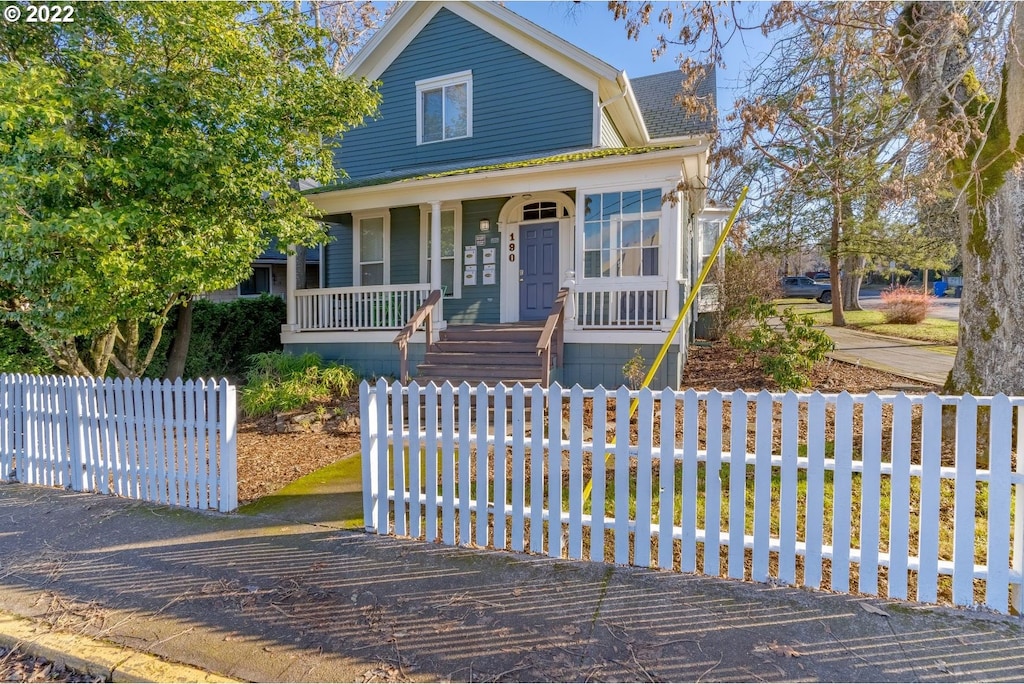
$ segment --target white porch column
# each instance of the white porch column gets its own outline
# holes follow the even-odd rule
[[[296,292],[297,271],[296,266],[296,258],[294,250],[294,245],[292,245],[288,252],[286,260],[286,325],[284,326],[287,331],[293,331],[297,330],[297,309],[295,296]]]
[[[665,247],[667,254],[667,296],[666,307],[667,319],[665,324],[669,330],[675,322],[681,304],[679,294],[680,279],[685,270],[684,265],[680,263],[681,257],[680,240],[685,239],[687,213],[685,207],[687,202],[681,201],[674,207],[667,205],[663,208],[662,219],[668,223],[667,230],[662,230],[662,235],[666,237]]]
[[[441,201],[431,201],[431,221],[430,232],[431,236],[430,245],[430,279],[431,291],[436,290],[441,288],[441,252],[442,248],[441,241]]]

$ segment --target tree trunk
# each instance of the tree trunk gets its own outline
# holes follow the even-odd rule
[[[859,302],[859,292],[863,279],[863,272],[866,262],[865,257],[858,255],[844,257],[841,284],[842,300],[844,311],[858,311],[863,310]]]
[[[953,392],[969,392],[982,395],[1001,393],[1012,395],[1024,394],[1024,346],[1020,342],[1024,324],[1024,171],[1018,169],[1007,174],[1006,181],[984,208],[984,216],[966,216],[964,223],[972,228],[964,230],[962,246],[964,284],[960,306],[959,348],[946,388]],[[967,207],[962,213],[972,212]]]
[[[173,380],[183,376],[184,372],[192,330],[193,309],[191,297],[178,305],[177,317],[175,333],[169,350],[167,367],[164,374],[164,379]]]
[[[842,200],[841,193],[837,191],[833,194],[832,207],[832,221],[829,252],[830,274],[830,280],[832,288],[832,325],[844,327],[846,323],[843,311],[843,298],[840,283],[839,273],[840,267],[839,247],[842,230]]]

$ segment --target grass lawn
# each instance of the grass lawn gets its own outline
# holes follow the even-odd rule
[[[919,324],[885,324],[884,315],[881,311],[863,310],[865,311],[848,311],[844,312],[848,327],[888,336],[931,342],[953,346],[957,345],[958,322],[933,318],[927,318]],[[831,325],[831,309],[818,304],[813,309],[809,308],[803,312],[811,315],[817,325]],[[780,308],[785,308],[790,300],[784,300],[778,303]]]

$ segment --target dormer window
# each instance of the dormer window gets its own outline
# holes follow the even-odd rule
[[[472,71],[466,71],[439,77],[417,81],[417,128],[418,144],[423,144],[467,137],[472,137]]]

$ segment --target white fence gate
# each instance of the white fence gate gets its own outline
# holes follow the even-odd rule
[[[364,514],[367,530],[458,544],[653,567],[922,601],[985,606],[1005,614],[1012,605],[1020,611],[1024,540],[1024,496],[1021,443],[1024,438],[1024,398],[877,395],[664,391],[503,387],[388,385],[361,385]],[[630,421],[630,401],[638,402],[637,416]]]
[[[235,388],[225,381],[156,381],[0,374],[0,480],[63,487],[78,491],[90,491],[191,508],[229,511],[237,508],[236,407]]]

